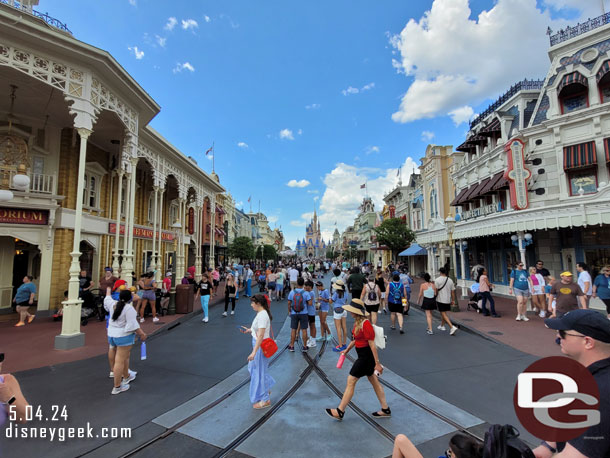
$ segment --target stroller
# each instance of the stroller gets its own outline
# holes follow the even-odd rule
[[[266,277],[265,275],[261,275],[258,277],[259,291],[261,293],[265,293],[266,291]]]

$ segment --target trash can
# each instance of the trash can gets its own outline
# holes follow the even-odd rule
[[[176,313],[180,314],[184,314],[189,313],[193,311],[194,296],[194,292],[192,284],[180,284],[176,286],[176,292],[175,299],[176,309]]]

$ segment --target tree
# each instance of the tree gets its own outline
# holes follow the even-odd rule
[[[266,245],[268,244],[262,246],[263,260],[266,261],[273,260],[275,261],[277,257],[277,251],[273,245]]]
[[[353,264],[353,260],[357,259],[358,255],[358,250],[356,246],[350,245],[344,252],[344,258],[351,261]]]
[[[385,245],[391,250],[393,259],[396,260],[397,253],[410,245],[415,239],[415,234],[405,223],[401,218],[390,218],[385,220],[377,227],[373,227],[377,240],[380,245]]]
[[[327,249],[326,254],[326,258],[328,259],[335,260],[338,255],[338,253],[336,253],[333,247],[331,247]]]
[[[237,237],[228,247],[229,256],[240,260],[248,260],[254,258],[254,247],[252,242],[249,237]]]

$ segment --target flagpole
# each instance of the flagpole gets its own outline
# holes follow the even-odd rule
[[[213,173],[215,173],[215,156],[214,143],[215,143],[213,140],[212,152],[213,168]]]

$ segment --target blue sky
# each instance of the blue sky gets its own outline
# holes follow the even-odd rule
[[[600,0],[473,0],[379,1],[345,0],[296,2],[286,0],[176,1],[144,0],[41,0],[39,9],[67,23],[76,38],[109,51],[163,108],[151,125],[186,154],[193,156],[204,170],[211,171],[211,163],[203,153],[215,141],[215,164],[222,183],[248,212],[247,197],[252,196],[253,209],[257,211],[259,200],[273,227],[281,225],[290,246],[304,236],[305,223],[316,205],[321,215],[323,230],[327,235],[333,232],[335,221],[340,231],[352,222],[364,193],[359,186],[366,181],[379,210],[382,196],[396,184],[398,166],[404,182],[429,143],[457,146],[463,141],[470,119],[513,83],[522,78],[545,77],[548,64],[546,27],[558,28],[601,13]]]

